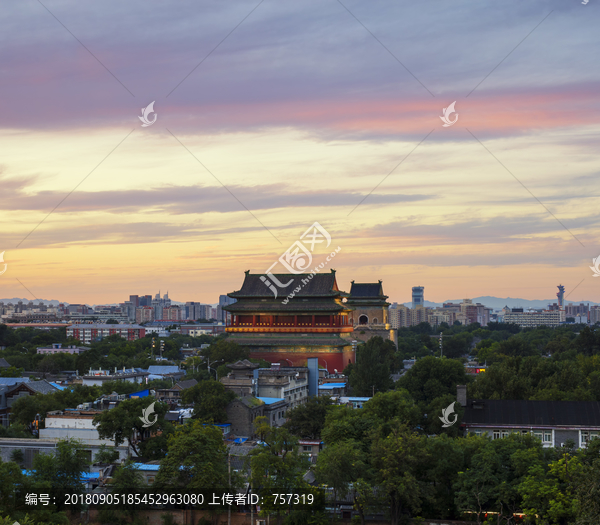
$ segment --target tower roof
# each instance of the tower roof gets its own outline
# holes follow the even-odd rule
[[[278,297],[286,297],[290,292],[295,292],[295,297],[326,297],[345,296],[345,292],[340,292],[336,280],[335,273],[333,270],[329,273],[319,274],[251,274],[249,271],[245,273],[244,281],[240,290],[228,294],[229,297],[236,298],[262,297],[267,298],[273,298],[274,294],[270,287],[274,287],[277,291]],[[280,287],[278,282],[288,286]],[[296,293],[295,288],[300,288]]]

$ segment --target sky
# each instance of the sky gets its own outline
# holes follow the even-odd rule
[[[558,284],[564,284],[568,301],[600,301],[600,281],[590,267],[600,254],[598,192],[600,109],[600,1],[552,0],[403,1],[355,0],[103,1],[28,0],[3,6],[0,28],[0,249],[3,255],[0,296],[94,304],[123,302],[131,294],[166,293],[176,301],[217,302],[218,296],[241,288],[245,270],[285,272],[280,257],[317,221],[331,239],[313,247],[312,262],[336,271],[339,288],[349,292],[351,282],[382,282],[392,301],[409,302],[412,286],[425,286],[425,300],[434,301],[487,295],[531,299],[553,298]],[[154,111],[145,127],[139,117],[152,101]],[[444,127],[444,108],[453,108]],[[340,247],[331,262],[325,256]]]

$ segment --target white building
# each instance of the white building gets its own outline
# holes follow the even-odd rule
[[[525,312],[520,308],[513,308],[509,312],[505,310],[503,322],[516,324],[523,328],[532,328],[540,326],[556,327],[565,322],[566,318],[564,310],[544,310],[540,312],[536,311],[529,311]]]
[[[114,441],[109,439],[100,439],[97,429],[93,422],[94,417],[103,412],[99,410],[72,410],[68,409],[63,411],[48,412],[45,419],[45,428],[39,430],[39,438],[45,440],[50,440],[57,441],[61,439],[71,438],[75,438],[81,441],[86,449],[90,452],[90,458],[93,462],[94,457],[101,445],[105,445],[111,447],[119,452],[119,460],[128,458],[129,446],[125,443],[118,447],[115,447]]]

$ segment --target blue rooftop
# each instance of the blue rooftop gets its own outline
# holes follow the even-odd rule
[[[319,385],[319,389],[327,390],[328,389],[341,388],[345,388],[346,384],[347,383],[327,383],[325,384]]]
[[[267,405],[273,404],[285,400],[282,398],[262,397],[256,397],[261,401],[262,401]]]
[[[133,466],[136,470],[145,471],[158,471],[160,467],[160,465],[156,464],[152,464],[134,463]]]
[[[60,390],[64,390],[65,388],[65,387],[58,384],[54,382],[50,382],[51,385]]]

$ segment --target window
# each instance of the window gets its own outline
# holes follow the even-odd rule
[[[481,437],[482,435],[482,431],[480,430],[475,430],[474,434],[478,437]]]
[[[535,430],[537,431],[533,431],[533,433],[534,437],[535,437],[541,441],[543,440],[543,432],[541,431]]]
[[[155,478],[156,477],[152,476],[150,478],[149,476],[147,480],[148,484],[152,484],[154,482]]]
[[[508,437],[509,436],[509,432],[507,431],[502,431],[501,437],[504,438]]]
[[[500,437],[500,431],[498,430],[494,430],[493,433],[493,439],[499,439]]]
[[[581,431],[581,445],[586,445],[588,441],[592,439],[596,439],[600,438],[600,432],[596,431]]]
[[[544,431],[544,435],[543,442],[546,443],[551,443],[552,441],[552,431],[550,430],[546,430]]]
[[[310,445],[303,445],[303,452],[308,452],[308,453],[312,452],[312,446]]]

